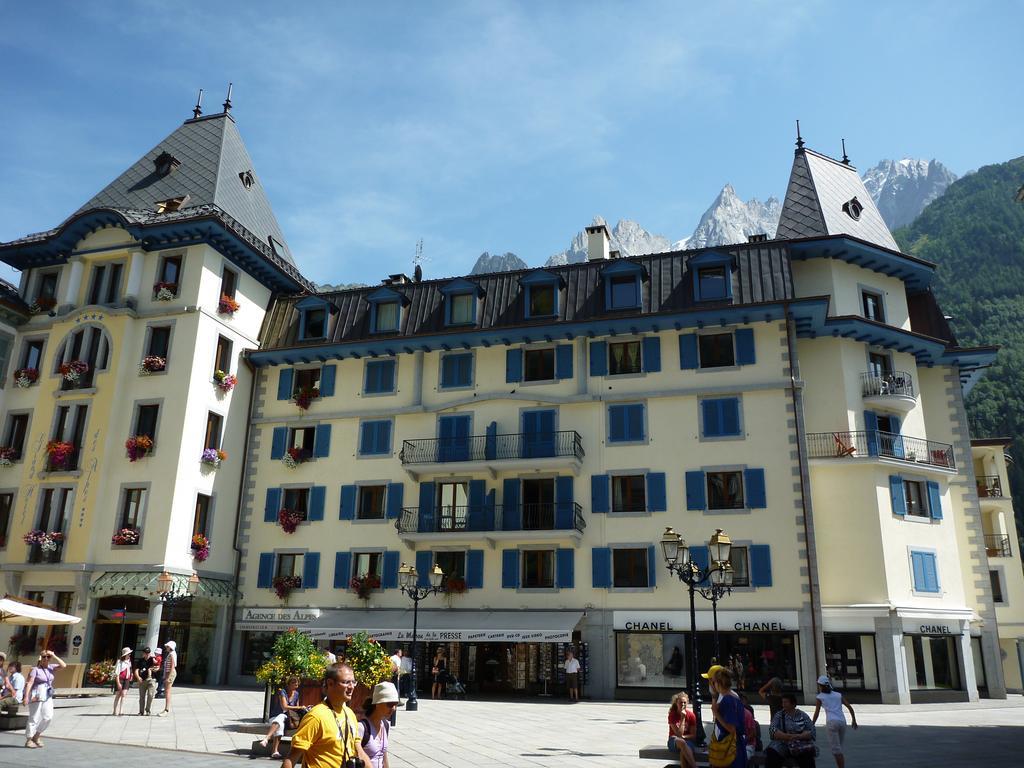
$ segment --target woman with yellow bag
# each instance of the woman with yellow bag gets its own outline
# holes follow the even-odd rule
[[[709,764],[715,768],[747,768],[747,754],[745,740],[745,709],[738,695],[732,691],[732,674],[728,669],[714,664],[703,677],[708,679],[711,692],[712,710],[714,725],[713,737],[709,745]]]

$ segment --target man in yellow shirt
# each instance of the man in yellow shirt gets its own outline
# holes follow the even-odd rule
[[[283,761],[282,768],[293,768],[294,764],[300,762],[307,768],[345,768],[346,761],[352,758],[362,759],[364,767],[369,768],[370,762],[360,743],[357,717],[348,705],[356,684],[352,668],[345,664],[332,664],[324,672],[324,682],[326,697],[322,702],[314,706],[302,720],[292,739],[290,753]]]

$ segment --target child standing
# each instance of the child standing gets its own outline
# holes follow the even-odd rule
[[[817,680],[819,691],[816,697],[816,705],[812,723],[816,723],[821,710],[824,709],[826,717],[826,725],[830,748],[838,768],[845,768],[845,759],[842,748],[847,723],[843,710],[844,706],[848,709],[851,717],[851,725],[856,730],[858,726],[853,708],[841,693],[833,689],[828,676],[822,675]]]

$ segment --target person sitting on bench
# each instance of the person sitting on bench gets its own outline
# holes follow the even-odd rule
[[[7,674],[3,680],[2,698],[0,698],[0,709],[9,715],[16,715],[20,704],[24,695],[25,679],[21,671],[21,663],[13,660],[8,666]]]
[[[285,681],[285,688],[278,689],[271,703],[269,722],[270,727],[266,735],[260,742],[261,746],[265,748],[270,744],[272,758],[277,759],[282,757],[278,750],[281,738],[285,733],[286,726],[296,727],[307,709],[299,704],[299,678],[292,676]]]
[[[781,697],[782,701],[782,709],[772,718],[769,730],[770,743],[765,753],[765,764],[767,768],[781,768],[784,764],[786,757],[794,758],[800,768],[815,768],[816,747],[814,743],[816,733],[811,718],[804,712],[798,709],[796,695],[784,692]]]
[[[679,692],[672,697],[668,717],[669,732],[668,743],[668,749],[679,754],[681,768],[696,768],[696,762],[692,751],[696,734],[696,720],[695,713],[689,709],[689,698],[687,692]]]

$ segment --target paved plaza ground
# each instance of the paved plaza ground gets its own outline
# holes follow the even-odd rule
[[[574,768],[589,766],[662,768],[658,761],[639,761],[637,748],[666,740],[665,705],[618,702],[584,702],[574,705],[551,699],[507,701],[422,701],[418,713],[398,712],[398,728],[392,732],[391,768],[457,768],[543,766]],[[175,688],[175,714],[166,718],[110,715],[111,698],[60,699],[44,750],[24,750],[22,734],[0,733],[0,767],[100,766],[107,763],[144,765],[148,768],[210,768],[241,766],[254,735],[236,732],[238,725],[258,723],[263,694],[255,690]],[[1024,696],[1011,696],[1007,701],[985,701],[975,704],[939,704],[899,707],[860,704],[857,708],[861,729],[848,733],[847,766],[929,766],[1022,765],[1020,744],[1024,743]],[[834,765],[830,755],[821,754],[817,765],[828,768]],[[125,710],[135,713],[138,699],[131,697]],[[758,720],[767,722],[767,708],[758,706]],[[819,745],[826,744],[824,733],[819,730]],[[277,765],[265,757],[260,764]]]

